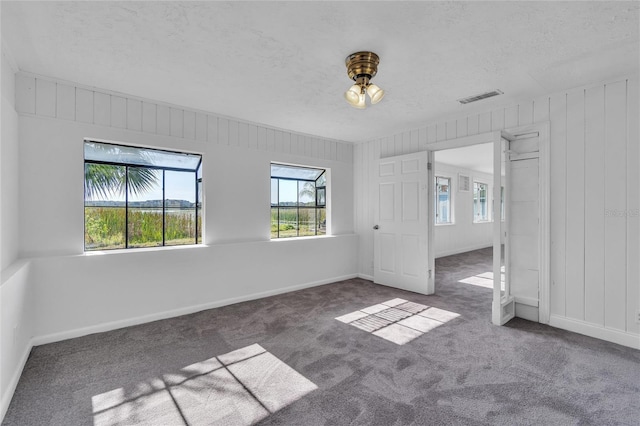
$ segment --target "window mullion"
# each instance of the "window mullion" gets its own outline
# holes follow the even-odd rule
[[[128,219],[129,214],[128,187],[129,181],[128,177],[129,173],[129,167],[125,165],[125,248],[129,248],[129,217]]]
[[[162,222],[163,226],[162,233],[162,246],[165,246],[165,242],[166,236],[165,238],[166,226],[166,208],[165,203],[166,205],[165,186],[165,172],[163,169],[162,174]]]

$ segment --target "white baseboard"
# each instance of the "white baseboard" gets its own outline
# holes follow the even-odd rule
[[[549,325],[577,333],[629,347],[636,349],[640,349],[640,335],[608,328],[578,320],[568,318],[555,315],[551,315]]]
[[[175,309],[132,318],[104,323],[76,329],[34,337],[32,340],[33,346],[41,345],[101,332],[109,331],[126,327],[179,316],[237,303],[266,297],[336,282],[357,277],[356,273],[332,278],[293,286],[285,287],[217,301]]]
[[[374,281],[374,280],[373,276],[368,275],[359,273],[358,272],[357,277],[365,280]]]
[[[451,255],[463,253],[480,249],[486,248],[493,247],[493,243],[485,244],[482,244],[471,246],[450,250],[440,251],[442,252],[436,252],[434,257],[437,258],[449,256]]]
[[[8,409],[22,373],[34,344],[33,343],[33,339],[30,339],[18,363],[2,398],[0,404],[0,424],[4,419],[4,417]]]

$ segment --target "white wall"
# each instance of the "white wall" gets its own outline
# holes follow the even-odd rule
[[[473,223],[473,182],[476,181],[488,184],[488,193],[492,195],[493,181],[493,175],[437,162],[434,168],[435,176],[449,177],[451,181],[451,195],[454,222],[450,224],[435,224],[434,229],[434,248],[435,258],[492,246],[493,242],[493,222]],[[461,193],[458,188],[458,173],[460,173],[470,177],[470,191]],[[491,196],[488,201],[490,217],[491,217]]]
[[[550,120],[551,214],[551,325],[636,347],[640,346],[640,326],[636,321],[640,307],[640,228],[638,211],[640,207],[640,169],[638,109],[639,95],[638,74],[625,78],[570,90],[503,108],[435,123],[357,145],[354,154],[354,166],[356,229],[359,235],[359,273],[372,276],[373,246],[371,200],[376,159],[428,149],[429,143]]]
[[[352,145],[344,142],[320,139],[139,99],[19,73],[16,84],[20,142],[20,255],[32,259],[36,315],[34,325],[37,344],[193,311],[354,276],[356,272],[357,237],[353,232],[353,208]],[[83,138],[89,138],[199,153],[203,155],[204,217],[204,246],[83,254]],[[332,236],[284,241],[270,241],[270,161],[318,166],[330,169],[329,224]]]
[[[18,260],[19,246],[19,215],[18,204],[19,200],[18,157],[18,116],[15,110],[15,72],[10,55],[6,52],[3,45],[0,74],[1,78],[0,90],[1,94],[0,171],[0,420],[4,415],[31,347],[30,341],[33,334],[33,323],[34,317],[30,266],[29,262]]]

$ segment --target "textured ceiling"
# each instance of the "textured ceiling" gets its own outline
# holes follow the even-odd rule
[[[639,71],[639,2],[196,2],[1,2],[3,40],[21,70],[202,110],[313,135],[357,142],[420,126],[435,119],[481,110]],[[357,50],[372,50],[380,55],[381,62],[375,82],[388,92],[382,102],[365,110],[352,109],[341,96],[350,85],[343,58]],[[456,99],[499,88],[506,94],[463,107]]]

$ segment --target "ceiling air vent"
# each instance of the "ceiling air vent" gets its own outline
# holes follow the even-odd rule
[[[466,104],[484,99],[503,94],[503,92],[499,90],[493,90],[495,91],[488,92],[481,94],[457,100],[462,104]]]

